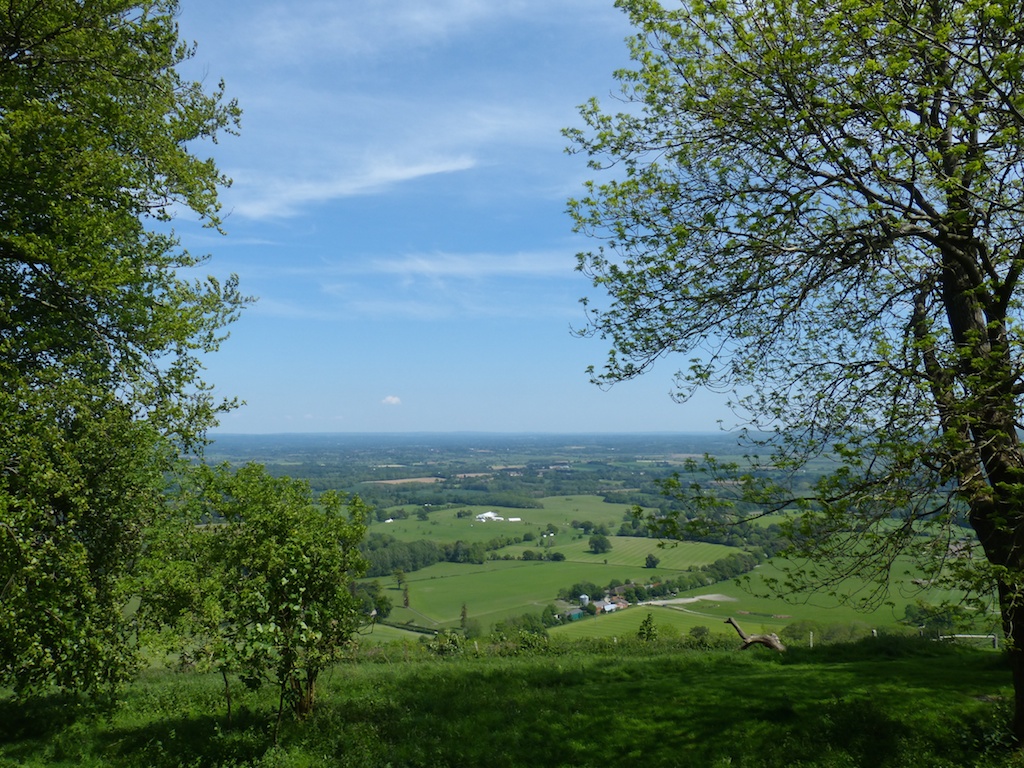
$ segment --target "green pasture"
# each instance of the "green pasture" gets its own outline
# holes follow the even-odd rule
[[[771,593],[766,580],[783,575],[775,562],[768,562],[737,581],[730,580],[679,594],[677,599],[702,596],[709,598],[693,602],[681,602],[660,606],[649,605],[633,606],[622,612],[569,624],[550,631],[564,637],[621,637],[634,634],[648,610],[656,611],[655,622],[684,632],[697,625],[708,626],[713,631],[732,632],[722,626],[727,618],[734,617],[749,633],[778,632],[789,624],[800,621],[811,621],[823,624],[860,624],[881,629],[896,627],[904,616],[906,606],[920,600],[933,604],[956,597],[935,589],[923,590],[912,583],[916,575],[908,563],[903,563],[896,569],[884,602],[873,610],[864,612],[837,597],[821,592],[795,596],[790,600]],[[976,630],[980,632],[998,631],[998,615],[993,613],[979,618]],[[858,594],[872,587],[865,580],[849,579],[842,587],[846,594]]]
[[[652,574],[662,571],[684,571],[691,567],[707,565],[741,550],[729,546],[696,542],[684,542],[675,547],[659,547],[657,540],[645,538],[608,536],[612,549],[597,555],[590,550],[589,537],[580,535],[557,534],[550,538],[510,545],[494,552],[499,558],[508,555],[520,558],[526,550],[541,555],[558,552],[565,555],[566,561],[588,564],[607,564],[631,568],[638,567],[642,569],[641,575],[635,576],[634,580],[647,582],[655,580]],[[646,569],[647,554],[652,554],[660,561],[656,569]]]
[[[415,632],[379,623],[364,629],[357,635],[356,640],[359,644],[379,644],[409,642],[417,642],[420,638],[424,637],[423,633]]]
[[[454,509],[438,509],[430,512],[426,521],[419,520],[414,513],[407,519],[397,519],[390,523],[379,522],[371,525],[370,532],[390,535],[401,541],[429,540],[439,543],[453,543],[460,540],[468,543],[485,542],[499,536],[522,536],[528,529],[536,534],[545,526],[533,524],[528,513],[541,511],[489,506],[461,506]],[[475,520],[475,516],[488,511],[493,511],[506,520],[482,523]],[[458,518],[457,513],[462,510],[468,510],[472,513],[470,517]],[[508,517],[522,517],[524,522],[509,522]]]
[[[649,583],[671,578],[674,571],[661,565],[656,569],[644,568],[646,551],[660,553],[672,551],[676,556],[672,562],[679,570],[712,562],[734,550],[726,546],[688,542],[673,550],[659,550],[653,540],[613,537],[613,551],[600,556],[581,552],[577,560],[570,556],[563,562],[506,560],[489,560],[482,564],[439,563],[406,575],[410,599],[410,609],[403,608],[403,595],[393,578],[382,577],[377,579],[386,590],[394,606],[390,619],[397,624],[411,623],[434,629],[456,626],[460,622],[462,605],[466,604],[470,618],[477,619],[486,630],[491,624],[511,616],[540,611],[555,600],[560,589],[588,580],[603,587],[615,579],[621,582]],[[518,545],[505,550],[518,555],[525,547]]]
[[[390,523],[378,522],[371,525],[370,532],[389,534],[402,541],[429,540],[443,543],[461,540],[467,542],[485,542],[498,536],[521,536],[529,531],[539,536],[549,525],[555,525],[564,536],[570,534],[572,521],[590,521],[597,525],[606,525],[613,534],[631,509],[631,505],[606,503],[600,497],[588,495],[547,497],[538,500],[544,508],[515,508],[480,505],[463,505],[453,508],[430,509],[427,521],[419,520],[416,515],[420,508],[413,505],[405,505],[389,508],[388,513],[404,508],[410,516],[405,519],[397,519]],[[476,515],[491,511],[506,519],[502,521],[477,522]],[[458,518],[459,511],[468,511],[470,515]],[[519,522],[512,522],[509,518],[520,518]]]
[[[736,602],[706,603],[684,606],[686,610],[697,611],[709,620],[723,620],[733,615],[753,631],[775,631],[789,623],[805,620],[827,624],[853,622],[861,622],[877,627],[894,626],[904,617],[906,606],[920,600],[933,604],[958,596],[936,589],[923,589],[912,582],[917,576],[910,563],[901,563],[895,569],[883,602],[870,612],[861,611],[839,597],[830,595],[823,591],[793,596],[788,598],[772,593],[766,581],[783,575],[775,561],[769,561],[737,581],[720,582],[707,589],[681,593],[681,597],[710,592],[733,598]],[[873,586],[862,579],[849,578],[840,586],[839,591],[847,595],[865,595]],[[979,618],[978,631],[988,631],[998,623],[997,615]]]
[[[568,526],[572,520],[590,521],[598,525],[604,524],[614,531],[620,524],[626,514],[630,513],[632,506],[628,504],[604,502],[601,497],[592,495],[548,496],[541,500],[544,507],[543,512],[550,516],[543,523],[551,522]]]
[[[402,595],[395,587],[388,590],[394,604],[390,620],[400,625],[407,622],[434,629],[459,626],[462,604],[466,605],[469,618],[479,621],[485,630],[495,622],[524,613],[538,613],[555,600],[559,589],[586,580],[607,584],[616,575],[610,566],[590,566],[573,563],[502,561],[490,561],[482,565],[443,563],[408,575],[410,604],[409,609],[402,607]]]
[[[408,575],[411,601],[409,610],[402,607],[402,595],[388,578],[379,579],[388,589],[395,607],[392,620],[435,629],[458,626],[462,605],[466,603],[470,618],[478,620],[485,631],[496,621],[527,612],[538,612],[555,599],[559,590],[585,580],[604,586],[611,581],[646,583],[661,581],[691,567],[705,566],[737,550],[723,545],[687,542],[661,548],[654,539],[610,536],[611,551],[597,555],[589,551],[589,537],[570,527],[572,520],[587,520],[615,531],[630,507],[625,504],[608,504],[595,495],[545,497],[542,510],[476,506],[432,510],[426,522],[414,518],[376,525],[370,530],[388,533],[402,540],[431,539],[438,542],[487,541],[501,535],[521,536],[529,530],[537,539],[503,548],[494,554],[521,557],[525,550],[538,553],[561,552],[567,559],[562,562],[489,561],[481,565],[441,563]],[[729,596],[734,602],[686,604],[664,609],[681,615],[678,622],[684,629],[701,623],[713,627],[733,615],[752,631],[779,631],[784,625],[803,620],[832,624],[859,622],[878,627],[894,626],[903,618],[906,606],[920,599],[933,604],[957,597],[934,590],[923,591],[912,582],[923,575],[902,561],[894,569],[886,601],[868,614],[822,591],[788,600],[768,589],[765,579],[782,575],[770,562],[744,577],[742,585],[729,581],[691,592],[689,596],[711,593]],[[848,579],[840,588],[845,594],[862,594],[871,586],[858,579]],[[505,521],[476,522],[475,515],[491,510],[504,517]],[[645,568],[648,553],[660,559],[657,569]],[[540,537],[550,523],[559,530],[553,538]],[[978,631],[987,631],[994,618],[986,616],[979,623]],[[457,518],[459,510],[469,510],[470,516]]]
[[[614,612],[567,623],[549,630],[551,637],[566,640],[605,638],[635,638],[642,623],[650,613],[660,637],[671,637],[688,634],[694,626],[707,626],[712,633],[736,636],[735,630],[721,621],[711,620],[696,614],[659,606],[639,605]]]
[[[698,542],[683,542],[671,547],[659,547],[656,539],[610,536],[611,551],[601,554],[593,554],[589,548],[589,536],[562,544],[558,535],[552,538],[556,543],[551,547],[552,551],[562,551],[568,561],[589,563],[607,560],[610,565],[644,568],[642,576],[633,578],[638,581],[653,581],[651,574],[663,571],[683,571],[691,567],[708,565],[741,550],[729,546]],[[660,560],[656,569],[645,569],[647,554],[652,554]]]

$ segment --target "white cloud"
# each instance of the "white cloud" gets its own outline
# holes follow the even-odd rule
[[[478,25],[527,14],[535,15],[550,4],[550,0],[509,0],[500,3],[489,0],[390,0],[383,2],[323,1],[317,2],[267,4],[253,15],[245,33],[269,60],[297,60],[314,56],[344,58],[380,54],[397,48],[426,47],[472,31]]]
[[[304,207],[352,196],[380,193],[392,186],[424,177],[468,170],[476,164],[469,156],[453,156],[446,158],[405,163],[393,159],[381,158],[362,169],[349,174],[341,170],[334,178],[276,178],[271,174],[259,171],[248,173],[244,171],[235,173],[236,188],[230,194],[230,210],[235,215],[256,219],[294,216]]]
[[[476,280],[485,278],[510,276],[531,277],[572,276],[574,263],[566,251],[538,251],[507,254],[495,253],[455,253],[407,254],[392,258],[373,259],[359,265],[368,271],[380,274],[392,274],[407,278],[417,277],[430,279],[451,278]]]
[[[389,395],[384,398],[381,402],[385,405],[390,406],[397,406],[401,404],[401,401],[399,397],[393,395]]]

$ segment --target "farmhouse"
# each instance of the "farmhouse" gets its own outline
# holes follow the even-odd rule
[[[505,519],[503,517],[499,516],[493,511],[487,511],[476,516],[476,520],[479,522],[496,521],[502,521]]]

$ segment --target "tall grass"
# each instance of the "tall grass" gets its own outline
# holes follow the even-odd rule
[[[106,712],[55,696],[25,708],[7,699],[0,706],[0,766],[348,766],[362,768],[413,766],[739,766],[750,768],[802,766],[1022,766],[1004,737],[1010,681],[1000,655],[899,638],[877,638],[857,644],[786,653],[692,650],[679,638],[654,643],[626,638],[551,645],[522,655],[479,654],[471,643],[459,657],[440,659],[411,644],[379,647],[338,668],[324,681],[317,710],[307,721],[288,723],[276,748],[271,741],[274,700],[271,692],[240,695],[234,723],[226,723],[218,678],[193,674],[151,673],[128,691],[121,707]]]

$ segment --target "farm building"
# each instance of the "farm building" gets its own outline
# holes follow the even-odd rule
[[[476,516],[476,520],[479,522],[496,521],[502,521],[505,519],[492,511],[487,511]]]

